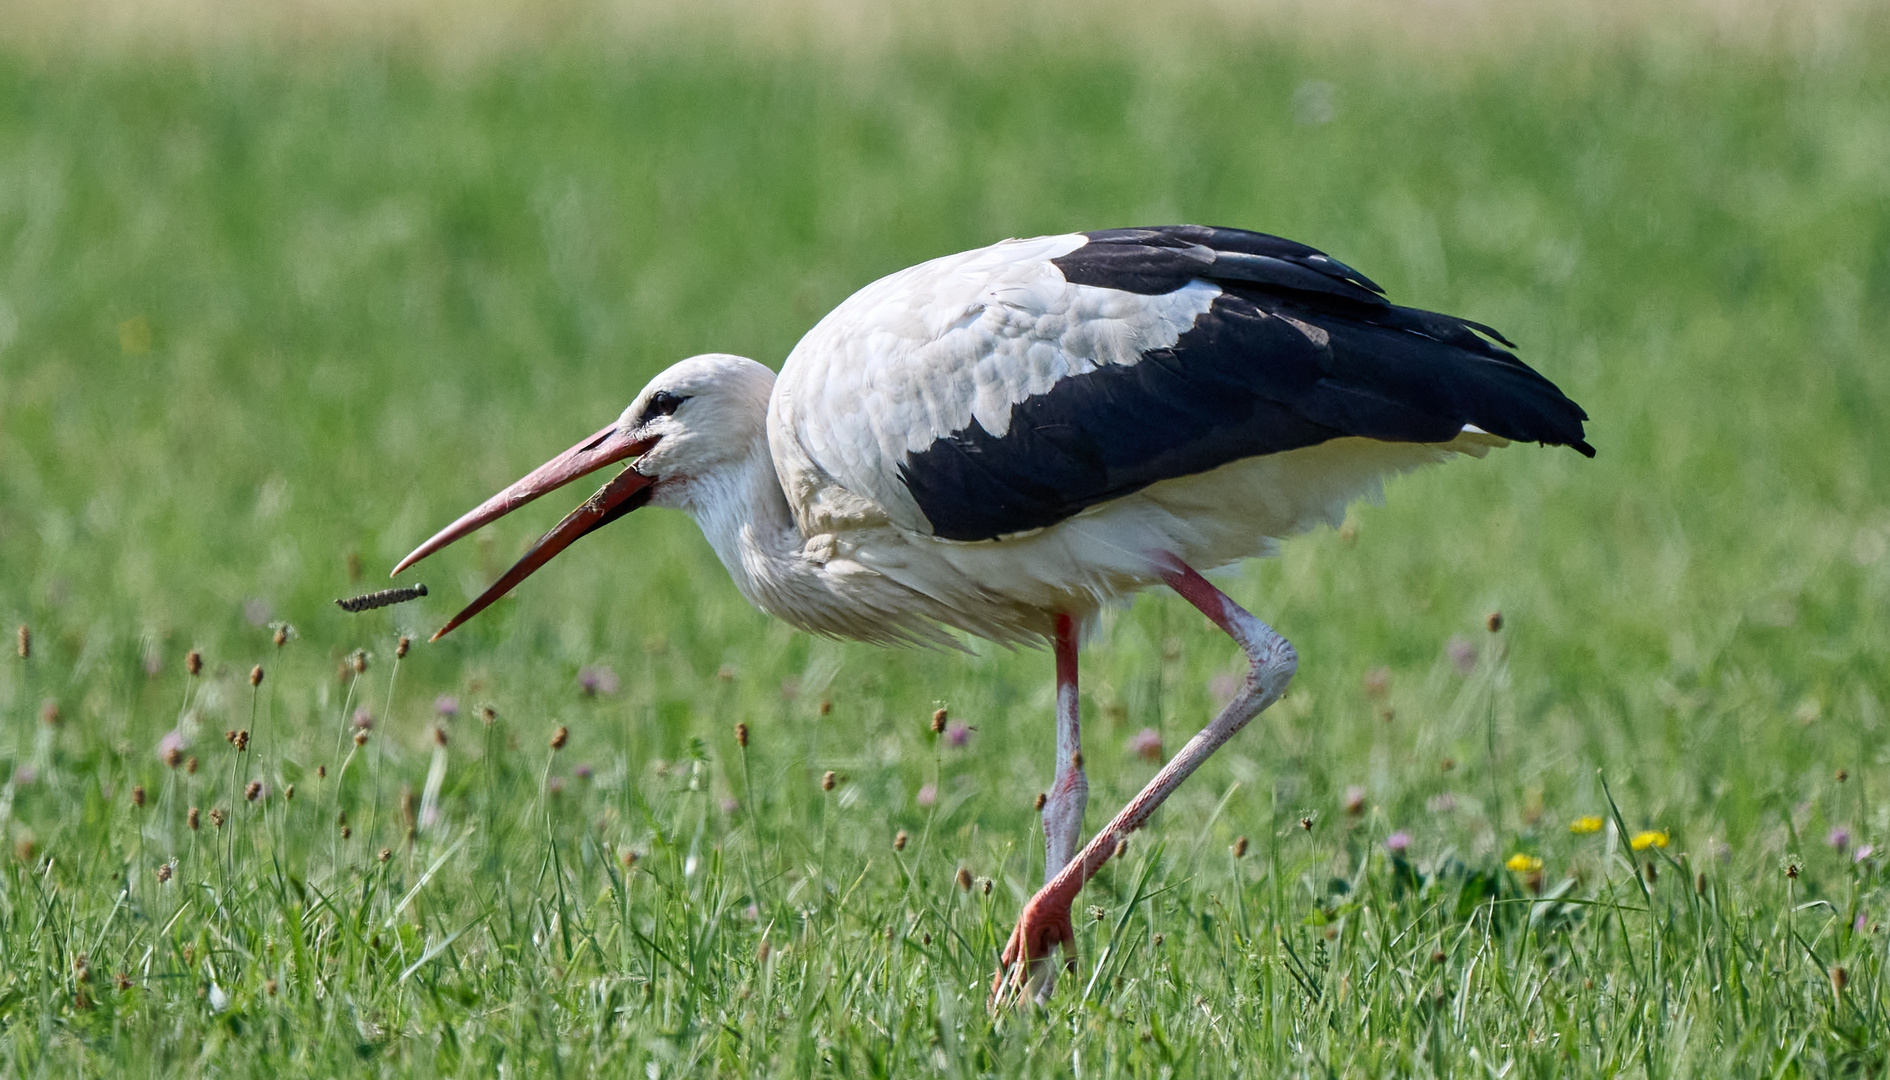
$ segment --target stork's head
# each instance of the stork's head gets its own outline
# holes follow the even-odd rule
[[[394,567],[395,575],[424,557],[550,491],[615,462],[634,459],[631,464],[539,540],[510,570],[434,635],[434,641],[484,609],[580,537],[644,505],[688,506],[691,482],[742,464],[765,437],[767,403],[774,379],[773,371],[751,360],[726,354],[705,354],[679,362],[654,378],[616,421],[526,475],[429,539]]]

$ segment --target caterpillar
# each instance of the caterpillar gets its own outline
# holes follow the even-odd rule
[[[428,592],[425,584],[418,584],[413,586],[393,588],[345,599],[338,599],[334,602],[345,611],[352,613],[358,613],[408,601],[427,596]]]

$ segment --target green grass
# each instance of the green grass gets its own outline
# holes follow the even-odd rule
[[[397,49],[0,57],[0,618],[33,627],[32,658],[0,661],[0,1074],[885,1075],[1884,1075],[1890,831],[1890,433],[1890,34],[1864,21],[1805,52],[1712,46],[1699,36],[1534,43],[1515,55],[1231,36],[1160,43],[1006,41],[992,52],[730,53],[699,37],[629,49],[574,44],[449,66]],[[1597,460],[1523,446],[1397,481],[1386,502],[1233,577],[1227,588],[1296,643],[1304,661],[1289,696],[1219,754],[1082,896],[1081,969],[1042,1013],[985,1011],[996,952],[1042,867],[1031,801],[1051,770],[1050,659],[1042,653],[891,653],[797,636],[745,607],[686,518],[641,513],[585,543],[449,640],[395,660],[396,635],[428,633],[577,498],[555,497],[422,566],[428,601],[358,617],[335,610],[437,526],[615,414],[651,374],[688,353],[736,350],[776,364],[820,313],[884,271],[1012,234],[1187,220],[1265,229],[1324,247],[1410,302],[1491,322],[1592,413]],[[1111,616],[1083,656],[1092,828],[1153,773],[1126,742],[1146,726],[1175,748],[1206,719],[1238,653],[1175,597],[1154,594]],[[180,726],[199,770],[166,768],[158,741]],[[976,729],[962,748],[932,738],[937,706]],[[1670,846],[1631,854],[1620,832],[1666,830]],[[585,696],[579,670],[613,668],[616,692]],[[1545,901],[1504,861],[1539,856]],[[1337,110],[1326,124],[1301,120],[1323,81]],[[437,760],[437,819],[411,831]],[[358,751],[345,738],[357,706],[375,723]],[[435,750],[436,697],[459,702]]]

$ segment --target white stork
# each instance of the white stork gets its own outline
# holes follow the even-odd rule
[[[686,359],[654,378],[617,419],[448,526],[404,559],[394,573],[536,497],[611,463],[635,459],[435,635],[435,640],[483,609],[578,538],[643,505],[677,508],[693,516],[743,595],[759,609],[813,633],[885,644],[950,642],[949,629],[1004,643],[1050,643],[1057,673],[1055,778],[1041,812],[1047,848],[1046,885],[1026,905],[1002,955],[993,995],[1048,993],[1055,974],[1044,963],[1058,946],[1073,964],[1072,900],[1118,846],[1206,758],[1282,694],[1298,665],[1294,647],[1196,572],[1271,553],[1280,539],[1341,518],[1349,501],[1376,491],[1383,475],[1517,441],[1570,446],[1589,456],[1582,409],[1504,348],[1500,333],[1467,320],[1389,304],[1373,281],[1319,251],[1278,237],[1231,229],[1176,226],[1016,239],[913,266],[862,288],[819,322],[788,356],[779,376],[753,360],[715,353]],[[1252,667],[1238,694],[1078,853],[1087,793],[1079,733],[1076,645],[1105,602],[1166,583],[1236,641]]]

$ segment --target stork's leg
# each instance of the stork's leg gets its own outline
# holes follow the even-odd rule
[[[1068,964],[1074,964],[1074,940],[1070,907],[1083,886],[1113,854],[1119,841],[1141,826],[1174,789],[1257,714],[1278,700],[1297,669],[1297,655],[1290,643],[1172,555],[1164,553],[1154,557],[1163,580],[1233,638],[1249,659],[1251,669],[1234,699],[1160,770],[1143,790],[1028,902],[1000,958],[1001,969],[993,985],[993,999],[1021,996],[1053,949],[1062,946]],[[1048,991],[1039,988],[1039,1000]]]
[[[1065,613],[1056,618],[1055,655],[1057,682],[1056,719],[1057,740],[1055,777],[1050,791],[1046,793],[1042,814],[1046,851],[1045,886],[1049,885],[1076,854],[1089,792],[1081,750],[1076,631],[1074,620]],[[1045,998],[1054,988],[1055,968],[1041,970],[1036,993]]]
[[[1057,681],[1056,720],[1057,741],[1055,779],[1045,799],[1042,815],[1046,846],[1046,885],[1067,864],[1076,852],[1088,795],[1088,786],[1082,759],[1078,697],[1077,646],[1074,622],[1069,615],[1058,615],[1056,622],[1055,657]]]

